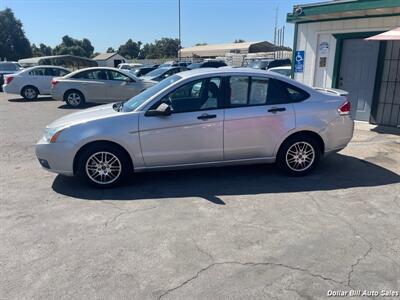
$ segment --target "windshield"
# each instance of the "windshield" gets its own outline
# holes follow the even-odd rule
[[[163,74],[170,69],[168,68],[160,68],[156,69],[146,74],[146,76],[152,77],[156,77]]]
[[[268,64],[268,62],[264,61],[253,61],[249,63],[248,67],[253,68],[259,69],[262,68],[266,68],[266,67]]]
[[[173,83],[181,79],[181,77],[177,75],[173,75],[173,76],[167,78],[147,89],[141,93],[135,96],[123,104],[123,106],[122,111],[127,112],[129,112],[134,110],[150,98],[159,92]]]
[[[19,70],[18,66],[16,64],[12,63],[1,63],[0,66],[0,71],[15,71]]]
[[[271,69],[270,71],[286,76],[288,76],[288,78],[291,74],[291,69],[285,69],[281,68],[283,69]]]
[[[188,68],[191,69],[200,68],[202,64],[203,63],[193,63],[189,65]]]

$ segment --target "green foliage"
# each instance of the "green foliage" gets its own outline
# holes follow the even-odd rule
[[[31,57],[32,53],[29,40],[27,39],[23,30],[21,21],[15,18],[14,14],[11,9],[7,8],[0,12],[0,59],[17,60],[23,58]]]
[[[119,47],[118,52],[119,54],[128,59],[133,59],[138,57],[142,43],[140,41],[136,42],[135,42],[131,39],[130,38],[127,42]]]
[[[68,54],[90,58],[93,54],[94,48],[91,43],[88,39],[84,38],[81,40],[75,39],[67,35],[62,38],[62,42],[53,49],[53,54],[56,55],[64,55]]]
[[[157,40],[153,43],[146,43],[143,47],[140,52],[139,58],[157,59],[160,58],[168,58],[177,57],[178,51],[181,48],[180,45],[179,39],[165,38]]]
[[[42,43],[38,47],[34,44],[31,45],[32,55],[34,57],[47,56],[51,56],[53,53],[53,49],[49,46],[47,46]]]
[[[240,43],[247,42],[245,40],[238,38],[240,39],[236,39],[235,38],[234,43]]]
[[[208,45],[208,43],[196,43],[195,46],[201,46]]]
[[[114,48],[112,47],[108,47],[106,51],[106,53],[112,53],[116,52]]]

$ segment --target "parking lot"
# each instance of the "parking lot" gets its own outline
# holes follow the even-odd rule
[[[61,103],[46,97],[30,102],[0,93],[0,156],[0,299],[212,299],[325,299],[329,290],[400,290],[400,133],[394,129],[388,130],[358,123],[353,141],[347,148],[326,158],[312,175],[300,178],[282,176],[273,165],[248,166],[147,173],[136,174],[129,184],[117,189],[95,190],[78,181],[41,170],[34,153],[34,144],[42,136],[44,126],[60,116],[73,112]]]

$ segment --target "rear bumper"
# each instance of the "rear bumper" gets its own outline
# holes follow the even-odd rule
[[[36,144],[35,151],[37,157],[42,167],[46,170],[52,172],[69,176],[73,176],[73,162],[75,154],[74,148],[74,144],[66,142],[58,143],[47,143],[42,139]]]
[[[340,116],[336,119],[328,124],[328,126],[320,133],[324,140],[325,144],[325,151],[326,153],[339,151],[346,147],[351,140],[353,136],[354,130],[354,122],[349,114],[344,116]]]
[[[51,91],[51,96],[54,100],[63,101],[64,101],[63,97],[63,93],[56,87],[57,88],[52,88]]]
[[[11,94],[20,94],[21,91],[19,89],[12,85],[8,84],[3,84],[2,86],[3,92]]]

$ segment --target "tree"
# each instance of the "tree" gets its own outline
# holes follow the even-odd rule
[[[52,55],[53,53],[53,49],[49,46],[44,45],[46,44],[41,43],[38,48],[34,43],[31,45],[32,55],[33,57],[48,56]]]
[[[130,39],[124,44],[119,46],[118,53],[124,57],[130,59],[137,58],[139,54],[142,43],[140,41],[136,42],[135,42],[131,39]]]
[[[209,45],[207,43],[196,43],[195,46],[200,46]]]
[[[235,38],[234,43],[240,43],[247,42],[245,40],[238,38],[240,39],[236,39]]]
[[[165,37],[160,40],[157,40],[153,43],[146,43],[141,50],[139,58],[147,58],[151,59],[164,58],[168,58],[177,57],[178,51],[181,48],[180,45],[179,39],[165,38]]]
[[[81,40],[75,39],[67,35],[62,38],[62,42],[53,49],[53,53],[56,55],[63,55],[68,54],[85,57],[91,57],[93,54],[94,48],[89,40],[85,38]]]
[[[106,53],[115,53],[115,49],[112,47],[108,47],[106,51]]]
[[[23,58],[32,57],[32,52],[29,40],[27,39],[23,30],[23,26],[20,20],[15,18],[14,14],[11,9],[7,8],[0,12],[0,59],[6,58],[8,60],[17,60]]]

